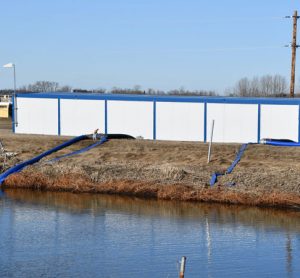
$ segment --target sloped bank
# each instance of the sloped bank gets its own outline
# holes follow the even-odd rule
[[[232,174],[220,177],[217,184],[213,187],[208,186],[212,172],[222,172],[231,164],[240,146],[236,144],[219,144],[213,146],[212,162],[207,165],[207,145],[202,143],[182,142],[175,142],[112,140],[107,143],[81,155],[65,158],[58,162],[47,164],[43,161],[9,177],[4,184],[4,188],[27,188],[39,190],[99,193],[131,195],[141,197],[172,200],[216,202],[263,206],[300,208],[300,150],[296,148],[287,148],[253,145],[247,149],[241,161],[235,169]],[[55,137],[1,134],[2,140],[7,150],[17,152],[17,156],[10,161],[8,167],[29,158],[62,142],[67,139]],[[92,142],[80,142],[78,146],[72,146],[67,150],[62,150],[59,155],[88,145]]]
[[[250,188],[247,190],[241,190],[237,187],[228,187],[220,184],[214,187],[189,185],[178,183],[174,183],[162,184],[162,182],[130,180],[117,180],[113,179],[109,181],[96,182],[89,176],[85,174],[69,173],[63,173],[49,176],[47,173],[31,169],[29,169],[17,174],[10,176],[5,183],[5,188],[19,188],[44,191],[58,191],[78,193],[90,193],[115,194],[147,198],[152,198],[166,200],[186,201],[211,202],[233,204],[252,205],[266,207],[291,208],[300,209],[300,195],[289,192],[281,192],[275,189],[271,191]]]

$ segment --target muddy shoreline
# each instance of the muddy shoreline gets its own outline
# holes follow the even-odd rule
[[[176,142],[137,140],[112,140],[83,154],[63,159],[55,163],[48,163],[44,160],[27,168],[20,173],[12,175],[3,183],[3,188],[23,188],[48,191],[62,191],[78,193],[92,193],[115,194],[157,199],[202,202],[213,202],[233,204],[253,205],[257,206],[300,209],[300,148],[284,148],[256,145],[252,145],[248,147],[241,161],[232,174],[220,177],[218,183],[213,187],[208,186],[212,172],[224,172],[234,158],[240,146],[239,144],[217,144],[213,145],[212,162],[207,165],[207,145],[202,143],[188,142]],[[0,172],[4,171],[13,165],[30,158],[63,142],[70,138],[52,136],[15,135],[10,132],[1,130],[0,139],[7,151],[18,153],[15,157],[10,158],[4,167],[2,160]],[[49,158],[64,154],[81,148],[90,145],[93,141],[85,140],[60,151]]]
[[[199,188],[192,186],[178,184],[168,185],[155,185],[151,183],[126,180],[122,181],[118,180],[109,182],[96,184],[92,182],[88,181],[86,177],[72,175],[70,178],[68,175],[59,176],[51,179],[38,172],[32,173],[29,170],[27,173],[17,174],[11,176],[4,184],[3,188],[11,189],[16,188],[43,191],[83,193],[108,194],[111,195],[120,195],[151,199],[180,201],[217,203],[241,205],[264,207],[283,208],[295,209],[300,210],[300,196],[295,196],[295,194],[281,192],[277,191],[265,192],[241,192],[218,186],[211,188]]]

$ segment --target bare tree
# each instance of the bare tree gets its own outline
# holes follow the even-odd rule
[[[98,88],[91,91],[94,93],[99,93],[103,94],[107,91],[106,90],[105,88]]]
[[[239,96],[244,97],[249,96],[250,92],[250,83],[249,79],[245,77],[239,80],[234,91],[234,94]]]
[[[25,85],[19,88],[18,91],[23,92],[72,92],[72,87],[68,85],[61,86],[60,87],[58,82],[46,81],[37,81],[36,83],[30,84],[26,86]]]
[[[254,77],[250,82],[250,88],[249,88],[250,90],[249,95],[252,97],[256,97],[260,96],[261,92],[260,87],[260,81],[258,77]]]
[[[135,85],[131,91],[131,93],[136,94],[145,94],[145,92],[140,85]]]
[[[65,85],[61,87],[58,87],[57,92],[72,92],[72,87],[67,85]]]
[[[165,95],[166,94],[165,91],[161,90],[157,90],[150,88],[149,88],[146,93],[146,94],[153,95]]]
[[[217,96],[216,92],[212,91],[200,90],[195,90],[189,91],[191,90],[186,90],[182,87],[179,89],[172,90],[167,92],[167,94],[171,95],[188,96]]]
[[[272,94],[273,92],[273,76],[269,75],[264,75],[266,76],[261,77],[261,92],[262,96],[267,96]]]
[[[275,75],[273,78],[273,93],[276,95],[286,94],[287,92],[288,84],[287,86],[287,82],[285,78],[285,77],[279,75]]]
[[[137,85],[132,89],[126,89],[126,88],[124,89],[116,87],[113,87],[111,91],[112,94],[146,94],[144,93],[146,92],[141,90],[141,86]]]
[[[28,91],[37,92],[53,92],[57,91],[58,87],[59,87],[59,83],[58,82],[44,81],[38,81],[33,84],[28,85]]]
[[[287,92],[287,82],[284,76],[277,75],[265,75],[261,77],[255,77],[250,80],[246,77],[239,80],[236,85],[233,91],[233,95],[237,96],[246,97],[268,97],[272,96],[274,97],[285,96]]]

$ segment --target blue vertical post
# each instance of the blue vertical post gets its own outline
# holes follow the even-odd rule
[[[156,102],[154,99],[153,104],[153,140],[156,140]]]
[[[59,97],[58,99],[58,134],[60,137],[61,133],[61,102]]]
[[[204,106],[204,141],[206,144],[207,140],[207,104],[205,101]]]
[[[299,108],[298,112],[299,110],[298,115],[298,143],[300,143],[300,106],[299,104]]]
[[[261,135],[261,104],[258,104],[258,120],[257,127],[258,125],[257,130],[257,143],[259,143],[261,138],[260,139]]]
[[[107,136],[108,130],[108,115],[107,117],[108,112],[107,109],[108,111],[107,100],[105,100],[105,119],[104,117],[105,125],[105,133]]]
[[[13,96],[12,98],[12,130],[14,134],[15,132],[15,100]]]

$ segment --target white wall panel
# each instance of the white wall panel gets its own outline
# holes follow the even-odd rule
[[[58,99],[36,98],[21,98],[17,97],[17,105],[18,109],[17,111],[18,125],[15,130],[16,133],[34,134],[57,135],[58,133]]]
[[[257,142],[258,126],[258,105],[254,104],[207,104],[207,138],[208,140],[210,135],[211,129],[211,123],[214,118],[215,124],[213,139],[214,142],[234,142],[238,143]]]
[[[153,139],[153,102],[131,101],[107,101],[108,111],[108,133],[122,133],[131,135],[135,137],[137,136],[141,136],[146,139]]]
[[[261,105],[261,139],[263,138],[284,139],[288,139],[293,140],[298,142],[298,118],[299,110],[298,105]]]
[[[156,102],[156,138],[159,140],[168,140],[191,141],[204,141],[204,103],[195,103],[161,102]]]
[[[68,135],[73,136],[85,134],[91,134],[95,129],[99,128],[100,133],[105,133],[105,101],[101,100],[83,100],[65,99],[61,99],[60,108],[61,106],[61,135]]]

